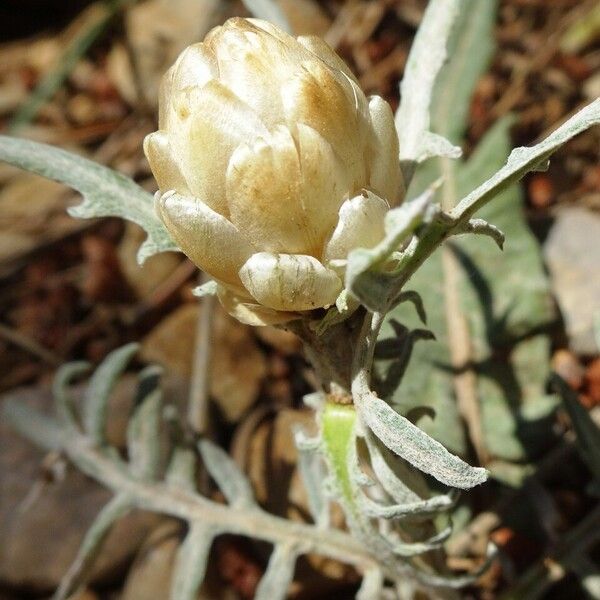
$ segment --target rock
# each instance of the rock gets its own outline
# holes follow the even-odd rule
[[[0,497],[0,581],[12,588],[38,592],[48,592],[55,589],[75,557],[84,535],[99,511],[112,496],[109,492],[74,468],[68,467],[61,478],[44,478],[41,466],[45,454],[15,432],[4,422],[0,422],[0,479],[2,486]],[[97,560],[90,581],[95,584],[105,584],[113,580],[127,564],[151,527],[161,518],[148,513],[134,512],[119,521],[109,535]],[[50,406],[50,392],[41,388],[26,388],[9,394],[11,398],[38,409]]]
[[[258,397],[262,381],[266,374],[267,369],[265,357],[258,347],[249,329],[236,321],[224,312],[219,305],[215,305],[211,348],[210,393],[228,421],[235,422],[248,410]],[[157,362],[174,374],[189,378],[191,374],[195,343],[196,324],[200,309],[197,303],[190,303],[179,308],[162,321],[143,341],[140,355],[148,362]]]
[[[599,353],[600,349],[594,325],[600,317],[600,243],[600,216],[582,208],[570,208],[560,212],[545,244],[544,253],[551,276],[553,289],[563,315],[571,348],[575,353],[587,355]]]

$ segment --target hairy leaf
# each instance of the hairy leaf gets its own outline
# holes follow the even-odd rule
[[[396,125],[400,141],[400,157],[406,181],[410,180],[416,163],[420,162],[431,156],[443,155],[456,157],[460,156],[461,150],[440,136],[430,132],[430,108],[434,86],[439,72],[447,57],[447,44],[455,21],[459,15],[461,4],[460,0],[430,0],[424,16],[412,46],[407,62],[401,87],[401,103],[396,116]]]
[[[383,444],[399,456],[420,470],[429,474],[446,485],[462,489],[468,489],[484,482],[488,478],[486,469],[472,467],[456,456],[452,455],[439,443],[398,413],[385,402],[372,393],[368,398],[362,400],[357,406],[361,418],[368,427]]]
[[[171,600],[196,600],[199,589],[204,579],[210,550],[215,533],[210,527],[200,522],[195,522],[191,524],[185,539],[178,551],[176,558],[170,596]]]
[[[61,583],[54,597],[55,600],[65,600],[84,582],[103,543],[115,522],[129,512],[132,507],[131,499],[124,495],[117,495],[102,509],[86,533],[75,559]]]
[[[491,129],[467,162],[429,162],[418,171],[413,184],[417,191],[444,173],[444,195],[447,202],[465,196],[468,200],[452,211],[453,216],[471,215],[477,207],[483,207],[465,229],[490,235],[498,242],[503,241],[499,229],[507,235],[504,254],[481,236],[466,235],[452,239],[451,250],[460,272],[459,299],[462,317],[467,319],[472,365],[477,372],[476,391],[480,406],[485,448],[491,455],[507,460],[525,460],[533,452],[539,452],[548,441],[544,433],[543,421],[555,406],[555,401],[544,393],[547,364],[548,342],[545,336],[534,334],[553,320],[554,314],[538,247],[522,215],[521,196],[518,187],[508,184],[547,157],[551,150],[590,123],[590,113],[585,114],[542,148],[520,151],[508,162],[512,167],[501,169],[509,150],[508,118]],[[429,319],[428,324],[437,341],[425,341],[414,347],[412,359],[400,388],[390,395],[393,405],[404,415],[416,406],[430,406],[433,415],[424,415],[417,424],[458,455],[466,455],[466,440],[454,397],[453,374],[447,336],[447,273],[439,249],[411,278],[411,287],[424,297]],[[451,40],[452,57],[440,75],[433,102],[432,128],[457,144],[464,134],[471,93],[490,56],[496,2],[481,3],[468,0]],[[411,311],[400,305],[392,313],[381,335],[391,335],[393,318],[412,329],[420,326]],[[490,178],[494,185],[484,183],[471,194],[466,192]],[[382,374],[396,367],[389,361]],[[499,196],[485,206],[491,195],[499,192]]]
[[[85,391],[83,406],[83,422],[85,430],[95,444],[100,445],[104,444],[108,402],[110,395],[120,376],[124,371],[128,363],[137,351],[139,346],[137,343],[132,343],[115,350],[107,356],[93,374]]]
[[[127,442],[130,466],[132,474],[141,479],[152,479],[156,477],[158,470],[160,458],[160,447],[159,434],[162,394],[160,389],[155,389],[147,395],[130,420],[127,432]]]
[[[279,544],[274,549],[270,557],[267,569],[258,586],[254,598],[257,600],[284,600],[289,596],[287,595],[289,585],[293,579],[297,555],[290,546]]]
[[[219,447],[208,440],[201,440],[198,445],[201,454],[206,467],[209,472],[230,504],[238,506],[249,506],[254,505],[254,497],[252,488],[250,483],[246,477],[226,452]]]
[[[82,218],[114,216],[130,220],[143,227],[149,236],[139,250],[138,259],[140,263],[153,254],[166,251],[178,251],[162,223],[155,213],[153,197],[128,177],[111,169],[79,156],[45,144],[6,136],[0,136],[0,160],[50,179],[61,182],[78,191],[85,197],[83,203],[69,210],[72,216]]]

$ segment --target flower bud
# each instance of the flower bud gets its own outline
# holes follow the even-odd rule
[[[265,21],[235,18],[212,30],[203,42],[187,48],[164,76],[159,103],[159,130],[146,138],[144,148],[160,189],[156,203],[158,213],[176,243],[201,268],[219,283],[219,297],[228,310],[242,320],[257,324],[284,322],[301,312],[333,304],[343,285],[343,262],[351,248],[375,246],[383,237],[383,218],[387,210],[401,201],[403,192],[398,143],[391,107],[379,97],[366,98],[348,67],[323,41],[313,37],[294,38]]]

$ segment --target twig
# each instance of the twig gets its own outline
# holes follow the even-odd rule
[[[197,321],[195,336],[195,346],[188,404],[188,423],[195,434],[206,434],[209,420],[208,407],[210,376],[209,376],[211,353],[212,332],[214,309],[214,296],[208,295],[199,300],[201,308],[199,317]],[[203,274],[200,279],[200,283],[206,282],[208,278]]]

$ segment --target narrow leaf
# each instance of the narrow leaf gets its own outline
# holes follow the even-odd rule
[[[208,440],[202,440],[197,444],[205,465],[208,471],[230,504],[236,506],[250,506],[255,504],[253,492],[252,488],[248,480],[235,463],[224,450]]]
[[[465,197],[460,202],[451,212],[452,216],[463,219],[470,216],[506,188],[520,179],[528,172],[533,170],[548,159],[555,151],[571,139],[593,126],[600,124],[600,99],[597,99],[577,113],[540,143],[531,147],[523,147],[515,148],[511,153],[504,167],[493,176]]]
[[[323,467],[321,455],[316,452],[319,442],[318,438],[315,440],[310,439],[307,443],[305,434],[300,430],[294,432],[295,443],[298,453],[298,467],[307,495],[309,510],[314,521],[318,526],[327,527],[329,514],[328,505],[323,492],[323,481],[326,475],[325,471]]]
[[[467,490],[486,481],[488,472],[482,468],[472,467],[456,456],[448,452],[442,445],[395,411],[386,403],[371,392],[367,397],[362,397],[357,404],[360,416],[365,424],[382,442],[390,450],[417,468],[449,486]]]
[[[356,596],[356,600],[371,600],[381,598],[384,585],[384,577],[380,568],[371,568],[364,573],[362,582]]]
[[[90,369],[90,364],[86,362],[80,361],[66,364],[59,368],[56,374],[53,382],[52,391],[55,402],[55,409],[57,414],[64,424],[71,426],[76,426],[77,421],[73,398],[71,390],[69,389],[72,382],[76,377],[86,372]]]
[[[257,600],[285,600],[288,596],[288,588],[293,579],[297,556],[290,546],[278,543],[275,547],[270,557],[267,569],[259,584],[254,597]]]
[[[84,396],[83,409],[83,422],[85,430],[96,445],[103,445],[105,441],[105,429],[107,408],[110,395],[118,379],[137,350],[139,344],[131,343],[112,352],[107,356],[93,374],[90,380]]]
[[[42,176],[65,184],[81,193],[84,197],[84,202],[68,211],[74,217],[84,218],[114,216],[127,219],[136,223],[146,230],[148,237],[139,250],[138,259],[140,263],[153,254],[166,251],[178,251],[162,223],[155,213],[153,197],[129,178],[111,169],[79,156],[45,144],[0,135],[0,160]]]
[[[192,492],[196,490],[195,476],[196,466],[196,455],[189,449],[177,447],[173,452],[171,459],[167,468],[166,477],[167,484]]]
[[[171,600],[196,600],[201,585],[204,579],[211,546],[216,532],[202,523],[194,522],[190,527],[185,539],[178,551],[176,559],[170,597]]]
[[[59,421],[32,408],[23,403],[17,395],[6,394],[2,399],[0,410],[3,419],[16,431],[40,448],[49,451],[62,449],[63,444],[64,428]]]
[[[396,125],[400,141],[400,157],[406,181],[410,180],[416,163],[436,154],[460,153],[460,149],[454,149],[450,143],[430,135],[430,107],[436,78],[447,57],[447,45],[453,25],[458,15],[461,2],[457,0],[430,0],[412,46],[407,62],[401,86],[401,103],[396,116]]]
[[[388,505],[382,504],[371,499],[363,492],[358,499],[365,514],[376,518],[391,519],[400,519],[419,515],[430,514],[450,509],[454,505],[454,501],[452,497],[448,495],[440,495],[424,500],[417,501],[412,503],[404,503]]]
[[[162,395],[159,388],[149,393],[135,412],[129,423],[127,433],[127,442],[130,466],[130,470],[135,477],[142,479],[154,479],[157,474],[160,458],[160,446],[159,435],[161,412],[161,405]]]
[[[65,600],[83,584],[101,548],[103,543],[115,522],[129,512],[132,506],[131,499],[123,495],[117,495],[102,509],[87,532],[84,538],[77,555],[55,594],[54,600]]]
[[[386,539],[391,546],[391,550],[395,555],[406,558],[419,555],[435,549],[439,548],[443,543],[452,533],[452,527],[448,526],[443,530],[441,532],[422,542],[405,542],[400,539],[391,539],[388,535]]]

